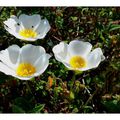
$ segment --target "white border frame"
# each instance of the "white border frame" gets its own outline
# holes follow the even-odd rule
[[[0,6],[120,6],[120,0],[0,0]]]

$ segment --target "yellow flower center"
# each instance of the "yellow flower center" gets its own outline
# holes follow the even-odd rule
[[[19,64],[19,65],[16,70],[16,74],[19,76],[23,77],[27,77],[33,75],[36,71],[35,67],[32,65],[28,63],[23,63]]]
[[[85,59],[79,56],[74,56],[70,59],[70,63],[69,61],[71,67],[75,69],[82,68],[84,68],[86,66],[86,62]]]
[[[30,29],[24,29],[19,31],[19,35],[25,38],[34,38],[38,35],[37,34],[34,30]]]

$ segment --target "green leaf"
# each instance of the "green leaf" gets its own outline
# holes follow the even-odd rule
[[[82,71],[80,71],[76,70],[75,73],[75,75],[80,75],[84,72]]]
[[[75,97],[73,92],[71,90],[70,95],[70,99],[74,99]]]
[[[45,104],[40,104],[36,105],[34,109],[31,111],[35,113],[40,113],[43,109],[45,106]]]
[[[74,21],[77,21],[78,17],[72,17],[70,18]]]
[[[84,109],[94,109],[90,106],[84,106]]]
[[[90,106],[84,106],[83,109],[84,109],[84,113],[87,113],[92,111],[94,109]]]
[[[72,111],[73,113],[77,113],[78,112],[78,108],[74,108]]]
[[[109,31],[111,31],[115,30],[120,29],[120,25],[116,24],[110,24],[109,27]]]

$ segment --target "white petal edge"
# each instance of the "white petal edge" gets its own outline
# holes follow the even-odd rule
[[[6,49],[1,51],[0,54],[1,52],[0,59],[4,64],[8,65],[11,69],[15,69],[15,67],[16,67],[19,55],[20,47],[17,45],[13,45],[11,46]]]
[[[6,74],[6,75],[10,75],[15,76],[15,71],[10,68],[6,65],[4,63],[0,62],[0,72],[2,72]]]
[[[4,27],[6,30],[7,31],[12,35],[15,36],[15,37],[21,39],[18,37],[20,37],[18,33],[18,32],[15,31],[4,25]]]
[[[47,33],[50,29],[51,28],[49,23],[47,19],[42,19],[44,20],[41,20],[40,24],[36,30],[36,31],[38,34],[37,39],[41,39],[45,37]]]
[[[26,77],[22,77],[16,75],[12,77],[15,77],[21,80],[29,80],[33,78],[35,76]]]
[[[17,17],[13,15],[10,17],[10,18],[5,21],[4,20],[5,28],[7,25],[8,28],[15,32],[18,32],[20,28],[20,25],[18,25],[19,23],[19,21]],[[7,30],[7,29],[6,28],[6,30]],[[8,32],[9,32],[9,31],[8,30]]]
[[[37,72],[33,75],[38,76],[44,72],[47,68],[49,64],[49,60],[51,56],[52,55],[46,54],[42,55],[40,58],[39,56],[39,60],[38,58],[34,64],[34,67],[35,65]]]
[[[63,62],[67,61],[69,56],[68,55],[68,44],[64,42],[60,42],[59,44],[54,46],[52,50],[57,61],[58,60],[59,62]]]

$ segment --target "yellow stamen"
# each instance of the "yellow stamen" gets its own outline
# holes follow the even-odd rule
[[[16,74],[19,76],[23,77],[27,77],[32,75],[36,72],[36,68],[32,65],[28,63],[23,63],[19,64],[19,65],[16,70]]]
[[[86,66],[86,62],[85,59],[79,56],[73,56],[70,60],[69,62],[71,67],[75,69],[82,68],[84,68]]]
[[[37,34],[34,30],[30,29],[24,29],[19,31],[19,35],[25,38],[34,38],[38,35]]]

